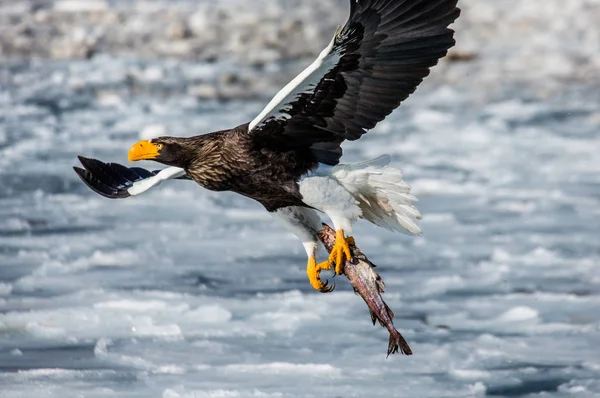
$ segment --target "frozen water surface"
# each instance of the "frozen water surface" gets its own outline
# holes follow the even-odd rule
[[[273,221],[259,205],[234,194],[208,192],[189,182],[173,181],[139,197],[114,202],[95,195],[81,183],[71,169],[78,154],[125,163],[127,150],[134,141],[159,134],[190,135],[234,126],[253,118],[279,86],[260,79],[252,92],[226,91],[209,95],[210,86],[230,87],[218,79],[239,67],[232,59],[209,63],[98,55],[87,61],[3,62],[0,109],[0,396],[8,398],[53,397],[499,397],[591,397],[600,395],[600,157],[600,97],[597,82],[586,80],[556,80],[550,67],[529,84],[508,77],[501,85],[482,78],[481,84],[472,84],[486,60],[441,65],[421,89],[394,114],[358,142],[345,145],[345,161],[357,161],[389,153],[419,196],[424,236],[411,238],[359,223],[354,234],[359,245],[377,265],[388,287],[384,297],[397,314],[396,324],[412,346],[415,356],[385,358],[388,332],[370,324],[367,308],[343,278],[335,277],[339,289],[327,296],[312,291],[305,275],[305,254],[299,242]],[[245,64],[239,73],[247,80],[270,73],[278,83],[299,70],[296,64],[274,62],[261,71]],[[515,8],[527,16],[532,10]],[[595,41],[582,41],[586,49]]]

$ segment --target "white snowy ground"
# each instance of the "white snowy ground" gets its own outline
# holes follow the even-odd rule
[[[77,154],[126,163],[126,151],[138,138],[156,134],[189,135],[233,126],[251,119],[267,101],[199,101],[184,92],[189,83],[237,67],[227,62],[204,66],[182,61],[146,62],[97,56],[90,61],[63,62],[47,61],[2,67],[12,83],[0,85],[0,397],[5,398],[58,397],[473,397],[591,397],[600,395],[600,90],[586,81],[555,82],[554,89],[508,82],[493,88],[470,84],[469,75],[449,84],[434,76],[393,115],[358,142],[345,145],[347,162],[390,153],[420,199],[424,237],[410,238],[360,223],[355,230],[356,241],[376,264],[388,287],[384,297],[397,314],[396,323],[416,355],[385,358],[388,332],[371,324],[366,306],[342,277],[335,277],[339,289],[326,296],[311,290],[305,274],[305,256],[301,244],[274,222],[260,206],[235,194],[207,192],[189,182],[175,181],[141,197],[112,201],[97,196],[80,182],[72,170]]]

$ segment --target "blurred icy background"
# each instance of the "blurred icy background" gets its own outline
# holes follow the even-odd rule
[[[455,26],[458,44],[411,99],[363,140],[345,146],[347,162],[390,153],[422,201],[424,237],[409,238],[360,224],[355,232],[359,245],[377,264],[389,287],[385,297],[398,316],[396,321],[416,355],[385,359],[387,331],[371,325],[366,307],[341,277],[333,295],[312,292],[305,276],[303,247],[254,203],[232,194],[214,194],[186,182],[173,182],[141,197],[112,202],[88,191],[71,170],[78,154],[125,163],[127,150],[135,140],[161,134],[190,135],[233,126],[251,119],[281,86],[315,56],[347,14],[348,0],[176,0],[0,0],[0,394],[1,398],[60,397],[532,397],[591,397],[600,395],[600,2],[596,0],[460,0],[463,14]]]

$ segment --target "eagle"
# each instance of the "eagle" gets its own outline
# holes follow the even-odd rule
[[[342,142],[357,140],[380,122],[412,94],[430,71],[455,43],[454,31],[448,27],[460,14],[456,0],[350,0],[350,15],[344,26],[337,29],[332,39],[316,60],[279,91],[261,112],[250,122],[230,129],[189,137],[160,137],[136,142],[128,152],[128,161],[151,160],[169,167],[155,171],[80,157],[83,168],[75,167],[75,172],[93,191],[110,198],[122,198],[138,195],[166,180],[179,179],[192,180],[204,188],[215,191],[232,191],[257,201],[301,240],[307,255],[307,276],[313,288],[324,293],[332,288],[320,278],[321,271],[334,269],[337,274],[342,273],[345,260],[351,260],[352,224],[360,218],[387,229],[414,235],[422,232],[416,223],[421,215],[414,205],[416,200],[399,170],[389,166],[390,158],[386,156],[354,164],[340,164]],[[324,213],[332,222],[336,232],[336,239],[327,261],[317,262],[318,232],[321,228],[319,213]]]

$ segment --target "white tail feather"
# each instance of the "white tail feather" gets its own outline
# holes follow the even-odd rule
[[[357,201],[362,213],[361,218],[368,220],[374,224],[390,230],[413,234],[420,234],[421,230],[414,221],[421,219],[421,214],[413,204],[419,199],[410,194],[410,186],[402,178],[402,171],[388,166],[390,162],[390,156],[384,155],[372,160],[352,164],[335,166],[331,173],[347,191],[351,193]]]

